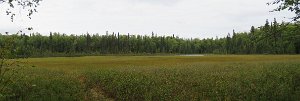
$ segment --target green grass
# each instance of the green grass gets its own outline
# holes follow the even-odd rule
[[[105,56],[46,58],[32,58],[25,60],[29,66],[34,65],[34,67],[23,68],[18,76],[23,77],[17,82],[8,86],[11,89],[7,92],[13,96],[9,99],[16,99],[29,101],[34,100],[87,100],[155,100],[212,100],[281,100],[296,101],[300,100],[300,55],[280,55],[276,56],[268,55],[221,55],[217,56],[213,55],[211,56],[198,57],[176,56]]]

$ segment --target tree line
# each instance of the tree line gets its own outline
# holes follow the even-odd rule
[[[207,38],[203,39],[195,38],[182,38],[173,35],[169,36],[158,36],[152,32],[152,35],[137,35],[114,33],[109,34],[107,31],[106,35],[92,34],[87,33],[82,35],[71,35],[61,34],[57,32],[51,33],[47,36],[42,35],[39,33],[31,33],[30,35],[22,34],[15,34],[11,35],[7,34],[0,34],[0,47],[5,46],[5,39],[9,38],[14,39],[12,44],[14,48],[11,51],[19,57],[28,57],[51,56],[66,56],[89,55],[121,54],[300,54],[300,22],[290,23],[284,23],[286,22],[278,23],[275,18],[273,22],[266,21],[265,25],[258,27],[252,26],[249,32],[235,32],[234,30],[225,37],[221,38]]]

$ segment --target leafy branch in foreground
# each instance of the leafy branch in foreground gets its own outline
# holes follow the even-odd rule
[[[6,9],[6,14],[10,16],[11,18],[12,23],[15,15],[16,17],[16,10],[19,10],[26,13],[27,14],[26,16],[31,19],[32,14],[33,14],[38,11],[35,9],[40,5],[40,1],[43,1],[41,0],[0,0],[0,5],[4,6],[4,5],[8,6],[7,11]]]
[[[276,0],[274,1],[266,4],[271,5],[275,5],[279,4],[279,6],[275,9],[272,11],[278,11],[287,10],[295,13],[296,15],[297,16],[293,17],[293,20],[296,21],[299,19],[300,19],[300,0]]]

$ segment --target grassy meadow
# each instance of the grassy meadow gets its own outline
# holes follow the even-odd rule
[[[6,97],[5,100],[14,99],[29,101],[37,100],[42,101],[49,100],[72,101],[106,100],[110,101],[119,100],[133,100],[144,101],[142,100],[163,101],[178,100],[182,101],[199,100],[269,100],[274,101],[279,100],[296,101],[300,100],[300,55],[210,55],[206,56],[100,56],[78,57],[33,58],[23,60],[27,67],[20,69],[17,76],[18,80],[14,84],[7,85],[6,90],[10,97]]]

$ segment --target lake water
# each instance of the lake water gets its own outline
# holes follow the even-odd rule
[[[178,55],[181,56],[204,56],[206,55],[198,54],[187,54],[183,55]]]

